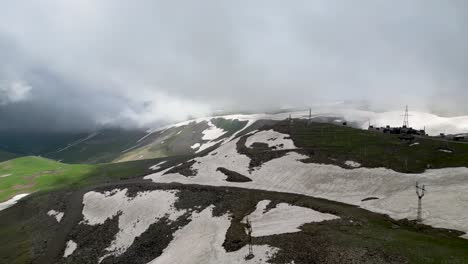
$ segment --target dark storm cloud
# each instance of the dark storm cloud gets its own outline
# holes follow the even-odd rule
[[[345,100],[365,101],[371,107],[379,110],[398,108],[407,103],[415,108],[446,114],[468,114],[464,99],[468,97],[467,6],[463,0],[443,1],[429,0],[397,1],[369,0],[347,1],[200,1],[46,0],[20,0],[3,3],[0,12],[0,127],[73,129],[94,127],[98,124],[115,124],[123,126],[139,126],[183,119],[189,116],[204,115],[221,108],[231,110],[276,108],[286,106],[305,106],[317,102]]]

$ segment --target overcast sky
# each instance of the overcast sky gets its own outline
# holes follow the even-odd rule
[[[206,0],[202,1],[110,0],[17,0],[1,2],[0,7],[0,128],[43,129],[88,129],[100,124],[114,124],[122,126],[145,126],[153,123],[183,120],[190,116],[208,115],[215,110],[259,110],[306,106],[311,104],[347,100],[363,102],[377,110],[402,109],[404,104],[410,104],[412,108],[447,115],[468,114],[468,20],[468,2],[463,0],[363,0],[241,1]]]

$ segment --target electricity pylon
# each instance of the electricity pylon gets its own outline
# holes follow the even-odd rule
[[[248,236],[248,249],[249,253],[248,254],[245,258],[246,260],[250,260],[250,259],[254,258],[252,242],[252,226],[247,216],[246,223],[246,225],[245,229],[246,229]]]
[[[416,182],[416,193],[418,197],[418,205],[417,218],[417,222],[422,222],[422,199],[424,196],[426,191],[425,186],[426,185],[422,185],[422,187],[418,185],[418,182]]]

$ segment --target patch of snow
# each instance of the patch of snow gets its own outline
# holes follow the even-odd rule
[[[149,169],[153,170],[157,170],[160,169],[160,166],[165,163],[166,163],[166,161],[162,161],[158,163],[157,164],[150,167]]]
[[[86,137],[82,139],[80,139],[76,141],[69,144],[65,147],[56,151],[57,152],[61,152],[69,148],[79,144],[96,136],[100,134],[97,132],[93,132],[95,133],[92,133]]]
[[[57,211],[53,210],[51,210],[47,212],[47,216],[48,215],[52,217],[56,217],[55,218],[58,223],[60,223],[64,215],[64,213],[62,212]]]
[[[202,135],[202,140],[214,140],[220,137],[226,133],[227,131],[222,130],[224,129],[219,128],[210,121],[208,121],[208,124],[209,128],[202,131],[203,137]]]
[[[65,249],[63,257],[65,258],[69,256],[77,249],[77,245],[73,240],[69,240],[66,245],[66,249]]]
[[[453,151],[445,149],[439,149],[440,152],[451,153],[453,153]]]
[[[109,246],[105,249],[105,253],[100,259],[100,261],[109,256],[118,256],[124,253],[133,243],[135,239],[148,229],[150,225],[167,215],[169,220],[173,221],[185,213],[185,210],[175,210],[173,206],[177,199],[177,191],[172,190],[168,191],[159,190],[140,192],[134,197],[127,196],[127,189],[120,190],[116,189],[110,192],[101,193],[92,191],[85,194],[83,198],[83,224],[92,225],[96,225],[103,224],[106,220],[115,217],[119,217],[118,221],[119,231]]]
[[[212,215],[213,205],[198,213],[193,213],[191,222],[174,233],[174,238],[168,246],[159,257],[147,264],[186,264],[199,263],[208,264],[231,263],[268,263],[268,261],[279,249],[264,245],[254,245],[253,249],[255,257],[250,260],[244,260],[248,253],[247,245],[234,252],[226,252],[222,245],[225,239],[226,233],[231,223],[230,218],[226,215],[215,217]]]
[[[0,211],[1,211],[10,207],[17,203],[19,200],[28,195],[30,194],[26,193],[24,194],[20,194],[16,195],[10,199],[4,202],[0,203]]]
[[[357,162],[348,160],[349,161],[347,161],[344,163],[345,165],[353,168],[357,168],[361,167],[361,164]]]
[[[191,146],[192,149],[196,149],[200,147],[202,145],[200,143],[196,143]]]
[[[281,203],[267,212],[264,212],[271,201],[267,200],[263,200],[258,203],[255,211],[248,216],[248,218],[252,226],[252,236],[255,237],[268,236],[278,234],[300,232],[299,227],[307,223],[315,222],[319,222],[336,219],[340,218],[331,214],[322,213],[305,207],[293,206],[285,203]],[[244,224],[246,222],[246,218],[243,219]]]
[[[358,168],[351,170],[332,165],[299,162],[308,157],[297,153],[291,152],[282,157],[264,163],[261,167],[249,173],[249,166],[250,160],[247,156],[237,153],[236,145],[239,139],[235,139],[221,146],[206,156],[195,158],[196,163],[191,167],[199,171],[195,177],[186,177],[177,173],[162,175],[166,170],[145,177],[145,179],[151,179],[155,182],[175,182],[187,184],[195,184],[219,186],[232,186],[246,188],[302,194],[356,205],[375,212],[387,214],[396,219],[410,218],[415,220],[417,209],[417,200],[414,189],[415,182],[424,183],[430,191],[424,198],[423,217],[424,223],[436,227],[453,229],[468,232],[468,210],[466,210],[468,202],[468,168],[450,168],[430,170],[420,174],[406,174],[383,168]],[[222,167],[247,176],[253,181],[243,183],[229,182],[225,181],[226,176],[216,169]],[[364,202],[360,201],[367,197],[378,197],[381,199]]]
[[[413,143],[409,145],[410,147],[420,145],[420,143],[418,142],[414,142],[416,143]]]
[[[175,134],[178,135],[183,131],[181,129],[180,131]]]
[[[266,131],[261,131],[254,134],[248,137],[245,145],[250,148],[255,142],[268,144],[269,147],[276,147],[276,150],[291,149],[296,149],[296,147],[291,139],[287,137],[291,137],[290,136],[286,134],[280,133],[273,130],[268,130]]]
[[[199,153],[221,142],[223,142],[223,140],[219,140],[221,141],[213,141],[206,143],[202,144],[196,152],[197,153]]]
[[[344,120],[360,124],[361,128],[367,129],[369,120],[376,126],[401,126],[402,120],[403,108],[396,111],[378,112],[359,110],[358,107],[354,107],[341,104],[324,105],[320,105],[312,107],[312,117],[340,117],[336,120]],[[417,129],[425,127],[426,131],[429,135],[439,135],[440,132],[444,131],[448,134],[457,134],[468,131],[468,116],[448,117],[442,117],[429,113],[414,111],[410,111],[411,117],[410,122],[411,126]],[[210,120],[214,118],[223,118],[229,120],[249,121],[249,123],[241,130],[244,130],[256,121],[261,119],[276,120],[283,120],[289,117],[307,119],[309,118],[309,110],[305,111],[300,111],[286,112],[274,114],[254,114],[246,115],[242,114],[236,115],[216,116],[204,117],[169,125],[164,127],[149,129],[147,133],[151,133],[169,128],[187,125],[193,122],[197,123]],[[236,137],[232,137],[229,141]]]
[[[10,174],[6,174],[0,175],[0,179],[1,178],[7,177],[12,175],[11,172]]]

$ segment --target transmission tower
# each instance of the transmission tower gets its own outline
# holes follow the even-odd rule
[[[409,116],[408,105],[406,105],[405,114],[403,115],[404,117],[403,128],[409,128]]]
[[[247,216],[246,222],[246,226],[245,226],[248,236],[248,254],[245,258],[245,260],[249,260],[253,258],[254,258],[252,242],[252,226]]]
[[[416,193],[418,197],[418,203],[417,218],[417,222],[422,222],[422,199],[424,196],[426,191],[425,186],[426,185],[422,185],[422,187],[418,185],[418,182],[416,182]]]

